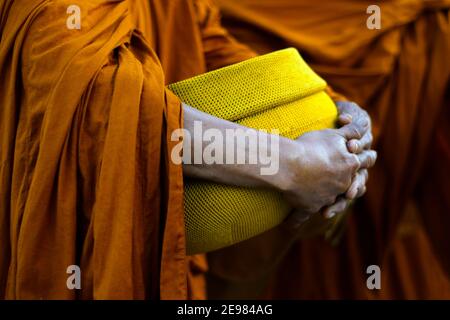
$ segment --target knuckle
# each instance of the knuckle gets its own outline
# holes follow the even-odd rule
[[[359,107],[359,106],[356,102],[352,102],[348,104],[350,105],[349,106],[353,108],[354,109],[358,109]]]
[[[349,155],[346,159],[346,163],[350,171],[354,172],[359,168],[360,164],[359,160],[357,156],[353,154],[349,154]]]
[[[362,126],[366,129],[369,127],[369,119],[364,115],[363,114]]]
[[[362,135],[361,137],[361,132],[360,132],[361,130],[356,126],[352,126],[352,133],[356,138],[357,139],[361,139]]]

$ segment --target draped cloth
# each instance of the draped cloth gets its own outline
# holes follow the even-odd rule
[[[285,0],[217,0],[224,16],[223,23],[236,38],[261,54],[289,46],[297,47],[307,61],[335,90],[367,109],[373,119],[375,148],[379,153],[377,164],[371,171],[367,194],[352,210],[346,232],[339,246],[334,248],[319,239],[298,242],[285,258],[272,282],[272,291],[268,296],[277,298],[365,298],[374,296],[402,298],[450,297],[450,262],[449,258],[450,242],[446,229],[450,222],[449,166],[450,160],[449,101],[450,53],[450,2],[445,0],[414,0],[380,1],[376,3],[381,9],[381,30],[371,30],[366,27],[366,9],[373,2],[351,0],[318,2]],[[234,248],[234,252],[226,251],[210,255],[211,275],[219,277],[222,287],[242,287],[243,296],[252,296],[258,289],[246,294],[247,267],[254,275],[265,252]],[[366,289],[366,267],[378,263],[391,283],[378,296]],[[236,256],[244,256],[253,254],[254,265],[220,268],[224,261]],[[258,245],[246,245],[252,249]],[[393,258],[387,259],[388,252]]]
[[[155,0],[151,1],[139,0],[132,3],[131,10],[137,21],[137,26],[158,56],[164,71],[166,84],[174,83],[212,70],[230,65],[253,57],[257,54],[247,46],[237,42],[221,24],[221,16],[218,8],[212,0]],[[188,299],[206,299],[206,286],[205,273],[209,268],[204,254],[187,257],[188,273]]]
[[[217,17],[208,1],[129,1],[1,0],[0,5],[0,196],[0,299],[143,299],[147,298],[178,299],[202,295],[187,287],[187,280],[197,280],[194,270],[205,268],[201,257],[186,259],[185,251],[182,168],[170,162],[170,151],[174,143],[170,139],[171,132],[182,126],[181,103],[164,85],[255,55],[252,51],[234,41],[218,23]],[[81,30],[66,28],[67,8],[72,5],[80,6]],[[68,290],[68,266],[79,265],[81,272],[81,290]]]

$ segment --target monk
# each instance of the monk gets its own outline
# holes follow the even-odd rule
[[[214,180],[223,183],[254,187],[266,186],[285,193],[287,200],[297,209],[281,227],[295,234],[304,220],[320,211],[327,218],[344,210],[349,201],[364,194],[368,168],[375,163],[376,153],[370,149],[371,142],[370,117],[354,103],[339,104],[339,129],[312,132],[295,140],[282,139],[280,154],[283,169],[270,180],[263,180],[252,165],[232,166],[177,165],[169,158],[176,143],[170,140],[171,132],[182,127],[191,130],[194,120],[201,120],[205,125],[223,130],[240,126],[200,112],[184,104],[164,86],[169,83],[250,58],[256,54],[237,42],[220,26],[217,9],[208,1],[143,1],[1,0],[0,5],[0,106],[0,157],[0,299],[183,299],[194,296],[190,265],[186,256],[183,208],[183,175]],[[68,273],[77,268],[81,271],[81,286],[73,290],[68,284]],[[74,21],[68,21],[68,14],[77,16]]]
[[[322,239],[314,239],[297,242],[284,259],[267,290],[270,274],[276,267],[268,265],[264,273],[262,262],[275,260],[256,248],[275,242],[269,237],[231,248],[210,255],[210,291],[217,297],[251,297],[264,296],[274,298],[333,298],[450,298],[450,239],[448,235],[450,204],[449,188],[450,136],[448,119],[450,64],[449,10],[450,2],[443,0],[379,1],[375,3],[355,0],[314,2],[297,0],[217,0],[224,16],[223,23],[235,37],[259,53],[264,53],[287,46],[295,46],[318,73],[337,91],[349,99],[367,108],[373,120],[375,145],[381,156],[372,173],[367,195],[352,208],[347,229],[338,246],[334,247]],[[383,283],[380,291],[370,291],[366,286],[366,268],[373,263],[381,266]],[[365,24],[370,15],[365,12],[370,4],[377,4],[381,11],[381,29],[369,29]],[[247,261],[231,266],[225,263],[239,256],[247,257]]]

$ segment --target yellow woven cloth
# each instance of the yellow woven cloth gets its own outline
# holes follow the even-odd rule
[[[290,48],[258,57],[170,85],[169,88],[185,103],[209,114],[253,128],[270,130],[278,128],[280,135],[294,139],[308,131],[333,127],[337,114],[336,108],[332,100],[324,91],[326,84],[303,60],[296,49]],[[188,254],[212,251],[247,239],[270,229],[282,222],[291,210],[280,194],[271,190],[246,188],[229,186],[197,180],[187,179],[185,183],[185,220],[187,235],[187,248]]]

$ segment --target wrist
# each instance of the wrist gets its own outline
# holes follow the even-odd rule
[[[269,178],[269,182],[271,186],[281,192],[286,193],[294,189],[296,180],[295,175],[298,174],[299,162],[301,158],[302,160],[303,148],[302,143],[298,141],[280,137],[279,154],[279,169],[276,175]]]

